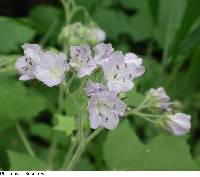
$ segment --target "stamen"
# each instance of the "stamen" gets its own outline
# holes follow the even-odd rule
[[[127,69],[127,64],[125,62],[125,66]]]
[[[100,112],[99,115],[100,117],[104,117],[103,116]]]
[[[119,71],[119,65],[116,65],[116,67]]]

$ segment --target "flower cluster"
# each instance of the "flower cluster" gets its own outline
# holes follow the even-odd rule
[[[89,104],[90,124],[93,129],[100,127],[104,127],[108,129],[113,129],[117,127],[120,117],[123,116],[127,107],[118,97],[118,93],[129,91],[134,87],[133,80],[137,77],[141,76],[144,72],[144,66],[142,66],[142,59],[132,53],[128,53],[124,55],[121,51],[114,51],[114,50],[111,44],[100,43],[94,47],[94,51],[92,51],[88,45],[72,46],[70,48],[70,61],[67,65],[66,55],[62,53],[58,54],[48,51],[44,51],[38,44],[25,44],[21,47],[24,49],[24,56],[17,60],[15,66],[21,75],[19,79],[24,81],[36,78],[45,84],[50,87],[60,84],[65,79],[65,74],[70,68],[74,68],[77,72],[77,76],[80,78],[90,75],[96,68],[102,68],[103,70],[106,81],[105,85],[102,83],[96,83],[89,81],[85,90],[88,96],[91,97]]]
[[[49,51],[43,51],[39,45],[35,44],[25,44],[21,47],[24,49],[24,56],[21,57],[16,61],[15,66],[21,75],[19,79],[24,81],[36,78],[37,79],[41,81],[45,84],[50,87],[60,84],[63,79],[64,79],[65,73],[65,72],[69,70],[69,66],[66,61],[66,55],[62,53],[58,54],[53,53]]]
[[[96,62],[96,67],[102,67],[106,81],[107,81],[106,86],[101,83],[96,83],[89,81],[87,85],[86,90],[87,95],[91,97],[89,104],[89,110],[90,124],[91,128],[95,129],[99,127],[104,127],[108,129],[113,129],[117,127],[120,117],[124,115],[127,107],[125,103],[124,103],[117,97],[120,92],[130,91],[134,87],[133,80],[137,77],[141,76],[144,72],[144,68],[142,65],[142,59],[137,57],[134,53],[129,53],[124,56],[121,51],[114,51],[111,44],[99,43],[94,49],[95,53],[94,58],[95,64]],[[79,59],[77,63],[82,64],[81,66],[91,66],[90,71],[91,73],[95,68],[93,64],[92,66],[86,63],[91,62],[90,57],[82,57],[85,56],[91,56],[91,51],[85,49],[85,46],[81,46],[77,51],[76,59]],[[84,48],[88,55],[83,55],[80,48]],[[78,68],[78,74],[80,71]],[[89,74],[85,72],[85,75]],[[74,48],[77,49],[77,47]]]
[[[160,88],[154,89],[155,88],[149,90],[148,95],[150,99],[149,104],[151,108],[151,105],[155,106],[155,107],[160,109],[165,112],[165,116],[160,123],[163,128],[173,134],[178,136],[180,135],[184,135],[189,132],[189,131],[191,127],[191,116],[186,114],[177,112],[172,106],[175,102],[170,101],[170,98],[165,91],[166,90],[162,87],[158,87]]]

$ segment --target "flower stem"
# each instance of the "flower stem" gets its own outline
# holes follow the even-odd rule
[[[88,143],[92,141],[91,140],[99,134],[103,129],[104,128],[101,128],[97,129],[90,134],[85,141],[85,143],[81,145],[79,143],[79,145],[74,155],[68,165],[68,166],[64,169],[69,171],[73,170],[74,167],[78,161],[87,144],[90,144]]]
[[[158,123],[157,122],[157,120],[153,120],[150,118],[161,118],[164,116],[160,115],[156,115],[143,113],[133,110],[130,111],[126,114],[131,115],[136,115],[140,117],[141,117],[149,122],[153,123],[154,124]]]
[[[141,110],[146,107],[146,103],[148,102],[149,98],[149,96],[146,96],[139,106],[134,109],[136,111],[137,111]]]
[[[35,157],[36,155],[28,141],[28,140],[23,130],[22,129],[21,125],[18,123],[15,124],[15,125],[18,133],[20,137],[22,142],[23,142],[24,146],[25,147],[27,151],[30,156]]]
[[[102,127],[101,127],[97,129],[90,134],[85,141],[85,147],[90,141],[91,143],[91,140],[97,136],[103,129]]]
[[[51,144],[49,150],[48,160],[49,168],[52,169],[53,167],[53,163],[56,152],[56,150],[58,142],[58,132],[54,131],[53,134]],[[63,110],[63,101],[64,89],[62,84],[59,88],[58,97],[58,105],[57,112],[61,114]]]
[[[70,158],[71,158],[74,151],[76,147],[77,143],[77,139],[76,138],[72,136],[71,138],[71,142],[70,147],[68,151],[67,155],[64,161],[63,168],[63,169],[67,168],[68,162],[69,164]]]

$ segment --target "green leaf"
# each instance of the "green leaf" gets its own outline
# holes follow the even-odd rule
[[[83,89],[79,91],[78,91],[73,94],[72,95],[72,96],[77,103],[80,108],[87,103],[87,97],[84,90]],[[77,110],[76,106],[72,103],[70,98],[69,97],[65,97],[67,98],[64,101],[65,109],[67,116],[73,116],[77,115]]]
[[[160,0],[158,16],[158,21],[156,30],[155,35],[156,33],[155,37],[160,46],[163,47],[166,41],[169,40],[171,41],[168,43],[171,43],[175,37],[175,35],[181,23],[181,20],[184,14],[186,6],[186,0],[175,0],[177,1],[171,0]]]
[[[150,57],[145,57],[144,55],[144,60],[145,72],[143,76],[142,76],[143,78],[140,84],[143,85],[144,91],[148,91],[146,90],[149,89],[153,87],[164,86],[166,85],[163,85],[166,78],[165,74],[162,67],[155,59]],[[158,76],[160,77],[157,77]]]
[[[10,163],[10,169],[11,171],[15,171],[32,170],[47,170],[46,163],[41,161],[38,159],[30,156],[26,154],[16,152],[12,151],[8,150],[10,151],[7,151]]]
[[[99,8],[94,14],[94,18],[98,23],[102,29],[106,31],[107,35],[112,39],[117,39],[119,35],[127,32],[128,26],[128,20],[126,16],[121,12],[116,10],[106,9],[105,8],[103,9]]]
[[[159,5],[159,0],[148,0],[149,5],[151,13],[153,18],[154,24],[158,23],[157,22],[158,13]]]
[[[47,141],[50,141],[52,137],[53,130],[49,125],[42,123],[36,123],[32,125],[30,130],[31,134],[39,137]]]
[[[187,52],[193,48],[199,45],[200,43],[200,25],[198,25],[183,41],[179,44],[177,48],[175,48],[174,53],[176,54],[180,54],[186,52]]]
[[[80,79],[78,78],[73,78],[72,82],[70,83],[69,88],[70,93],[73,93],[74,92],[80,87],[81,83]]]
[[[127,24],[128,30],[128,32],[130,35],[136,42],[141,41],[142,41],[151,37],[153,33],[153,20],[148,3],[146,0],[141,0],[137,2],[137,4],[138,12],[129,19],[129,23]],[[144,26],[145,23],[145,28]]]
[[[93,165],[89,160],[88,158],[81,158],[79,162],[77,163],[75,167],[75,171],[93,171],[94,169]]]
[[[31,28],[25,25],[21,24],[15,20],[11,18],[5,17],[0,17],[0,53],[4,54],[7,53],[12,52],[16,52],[23,43],[31,41],[34,37],[35,35],[35,31]]]
[[[183,17],[181,21],[181,25],[178,31],[177,32],[177,33],[175,44],[174,46],[176,46],[181,40],[185,38],[185,37],[188,33],[191,28],[195,22],[196,21],[197,21],[200,15],[199,7],[200,5],[200,1],[194,0],[188,0],[187,2],[187,6]]]
[[[126,98],[122,101],[124,102],[129,106],[136,107],[143,101],[144,97],[145,96],[137,92],[133,91],[130,92],[126,93]]]
[[[45,101],[44,97],[37,92],[37,91],[30,88],[28,89],[24,86],[22,82],[17,80],[16,78],[13,78],[1,75],[0,78],[0,114],[1,112],[0,121],[0,131],[4,130],[8,127],[13,126],[14,122],[23,119],[30,119],[32,118],[45,109]]]
[[[65,132],[68,137],[73,131],[74,130],[76,129],[75,120],[74,122],[74,117],[69,117],[58,114],[56,114],[55,117],[57,119],[58,123],[54,128],[56,130],[60,131]]]
[[[29,16],[30,18],[34,24],[33,26],[37,29],[37,31],[43,34],[47,32],[50,26],[56,21],[60,21],[61,16],[61,12],[60,9],[57,8],[49,5],[38,5],[40,6],[35,6],[30,12]]]
[[[168,136],[163,136],[161,135],[152,140],[149,144],[145,145],[139,140],[137,136],[131,128],[127,120],[124,120],[118,128],[114,130],[109,133],[106,141],[104,144],[104,158],[106,163],[110,170],[197,170],[196,165],[191,156],[188,144],[186,143],[185,138],[176,137]]]

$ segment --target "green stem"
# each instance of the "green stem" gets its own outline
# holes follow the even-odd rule
[[[49,169],[53,169],[53,166],[54,158],[56,154],[56,150],[58,142],[58,132],[54,132],[53,135],[51,143],[49,150],[48,160],[49,168]]]
[[[79,11],[83,11],[85,18],[85,23],[87,23],[91,21],[92,23],[93,21],[91,17],[85,8],[81,6],[77,6],[72,12],[70,15],[69,19],[71,22],[71,20],[75,14]]]
[[[65,169],[65,170],[70,171],[72,171],[74,166],[75,166],[79,159],[83,151],[83,147],[82,146],[78,146],[78,147],[74,155],[68,165]]]
[[[91,133],[85,141],[86,142],[82,145],[79,145],[74,155],[68,165],[68,166],[64,169],[69,171],[73,170],[74,167],[78,161],[81,155],[84,150],[84,148],[90,143],[88,142],[92,142],[90,141],[99,134],[103,129],[104,128],[100,128],[98,129],[97,129]]]
[[[173,37],[172,38],[173,26],[173,14],[170,14],[169,21],[166,33],[165,41],[164,45],[164,49],[162,59],[162,63],[163,65],[167,64],[167,62],[169,55],[169,51],[170,45],[172,41]]]
[[[69,19],[68,21],[69,15],[69,8],[67,2],[64,0],[60,0],[64,8],[65,14],[65,20],[68,25]]]
[[[25,148],[26,148],[27,151],[30,156],[35,157],[36,155],[28,141],[28,140],[25,134],[22,129],[21,125],[18,123],[16,123],[16,128],[19,135],[23,143]]]
[[[63,168],[64,169],[66,169],[71,157],[72,157],[72,156],[77,144],[77,139],[73,137],[72,136],[71,141],[70,148],[69,149],[66,157],[64,161]]]
[[[146,96],[145,98],[138,107],[137,107],[133,110],[137,111],[141,110],[146,107],[146,103],[148,102],[149,98],[149,96]]]
[[[138,112],[134,110],[129,111],[127,114],[130,115],[136,115],[152,123],[156,124],[157,122],[157,120],[153,120],[149,118],[163,118],[163,116],[161,115],[157,115],[142,113]]]
[[[57,19],[53,21],[53,22],[46,33],[43,37],[40,42],[40,45],[44,46],[49,39],[52,35],[55,30],[56,26],[57,26],[59,22]]]
[[[85,146],[90,143],[88,142],[92,142],[90,141],[95,138],[103,129],[102,127],[101,127],[97,129],[90,134],[85,141]]]
[[[56,150],[58,142],[58,132],[54,131],[53,134],[51,144],[49,150],[48,160],[49,168],[51,169],[53,168],[53,164],[54,158],[56,154]],[[62,114],[63,108],[63,101],[64,89],[62,83],[60,87],[59,86],[58,99],[58,107],[57,112],[61,114]]]
[[[68,87],[67,86],[65,90],[66,92],[66,96],[68,96],[72,103],[74,105],[78,112],[77,119],[78,117],[78,132],[80,144],[83,144],[84,142],[83,128],[83,124],[82,111],[80,107],[77,103],[73,96],[70,94]]]

